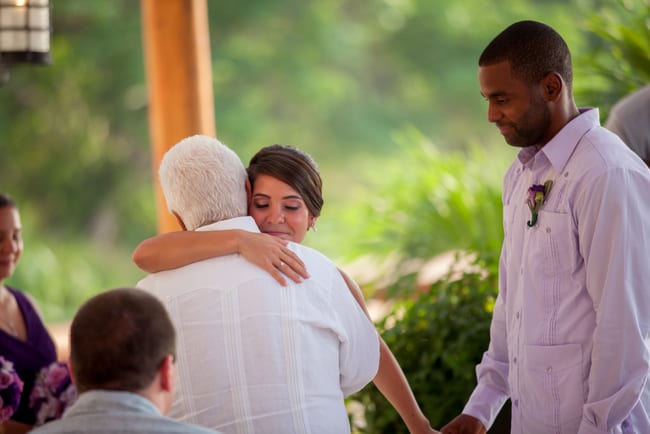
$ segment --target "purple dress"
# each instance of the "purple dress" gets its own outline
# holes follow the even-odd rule
[[[43,323],[32,305],[24,294],[18,290],[6,287],[14,296],[22,313],[26,325],[27,335],[27,341],[23,341],[0,329],[0,354],[8,360],[12,361],[19,376],[25,384],[19,408],[10,419],[30,425],[35,423],[35,415],[29,407],[29,398],[35,381],[35,377],[39,370],[57,360],[56,347]]]

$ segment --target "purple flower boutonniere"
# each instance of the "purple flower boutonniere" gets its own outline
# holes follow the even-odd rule
[[[546,200],[549,193],[553,184],[553,180],[547,180],[543,185],[539,184],[533,184],[528,190],[528,196],[527,203],[532,215],[530,220],[527,222],[527,226],[531,227],[535,225],[537,221],[538,215],[539,210]]]

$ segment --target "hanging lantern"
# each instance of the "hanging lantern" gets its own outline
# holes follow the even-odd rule
[[[8,79],[8,68],[13,64],[20,63],[51,64],[50,45],[50,15],[49,0],[0,0],[0,66],[6,79]]]

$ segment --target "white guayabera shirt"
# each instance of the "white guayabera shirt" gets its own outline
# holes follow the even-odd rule
[[[164,302],[177,329],[178,393],[169,416],[227,433],[311,433],[316,434],[351,433],[343,397],[361,389],[374,378],[378,368],[379,354],[379,339],[374,327],[352,296],[335,265],[321,254],[304,246],[291,243],[291,247],[304,262],[311,277],[300,284],[279,285],[272,277],[237,254],[210,259],[172,270],[151,274],[138,283],[138,287],[149,290]],[[251,217],[241,217],[205,226],[199,230],[243,229],[258,232]]]
[[[650,365],[650,269],[648,256],[650,252],[650,170],[619,138],[600,126],[597,109],[584,109],[536,154],[533,147],[522,149],[505,176],[503,194],[505,235],[499,270],[499,294],[493,314],[490,346],[477,370],[478,384],[463,412],[490,424],[507,397],[512,401],[512,434],[565,433],[650,433],[650,384],[648,380]],[[553,185],[533,227],[527,227],[532,214],[526,203],[528,187],[552,179]]]

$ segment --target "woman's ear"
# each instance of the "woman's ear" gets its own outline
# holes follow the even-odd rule
[[[308,224],[308,229],[312,229],[315,233],[317,231],[316,226],[316,222],[318,218],[319,217],[313,216],[311,216],[310,219],[309,226]]]

